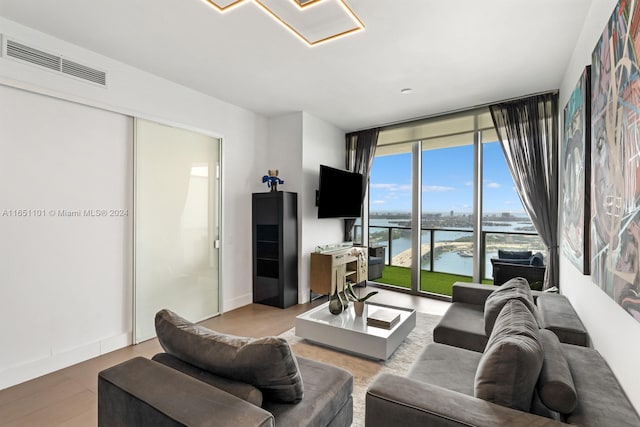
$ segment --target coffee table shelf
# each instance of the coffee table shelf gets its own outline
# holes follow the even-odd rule
[[[340,315],[333,315],[329,311],[327,302],[296,317],[295,330],[296,336],[324,345],[341,350],[376,359],[387,360],[391,355],[414,328],[416,324],[416,310],[373,303],[367,303],[362,317],[356,317],[352,305]],[[401,319],[391,330],[367,325],[367,314],[378,308],[399,312]]]

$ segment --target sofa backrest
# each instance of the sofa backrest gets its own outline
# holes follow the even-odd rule
[[[503,259],[524,259],[528,260],[532,255],[532,251],[514,251],[502,250],[498,250],[498,258]]]
[[[484,319],[485,335],[490,336],[496,320],[506,303],[511,300],[516,299],[521,301],[528,310],[532,313],[537,325],[539,325],[539,314],[533,298],[531,290],[527,281],[521,277],[517,277],[509,280],[500,286],[494,289],[487,298],[484,304]]]
[[[474,385],[474,393],[476,397],[501,405],[528,412],[530,408],[535,386],[539,376],[543,360],[543,350],[540,342],[538,324],[532,313],[521,300],[513,299],[505,304],[497,318],[485,350],[478,365]]]

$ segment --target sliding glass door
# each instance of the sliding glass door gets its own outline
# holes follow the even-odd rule
[[[155,336],[154,318],[157,311],[167,308],[192,321],[199,321],[219,313],[219,236],[220,188],[219,183],[220,139],[143,120],[136,118],[135,127],[135,262],[135,334],[134,341],[138,343]]]

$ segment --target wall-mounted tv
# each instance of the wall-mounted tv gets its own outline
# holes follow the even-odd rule
[[[317,196],[318,218],[355,218],[360,217],[361,213],[363,182],[363,178],[362,174],[342,170],[323,165],[320,165],[319,184],[319,188]]]

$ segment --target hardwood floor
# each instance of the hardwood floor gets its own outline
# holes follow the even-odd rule
[[[104,369],[136,356],[150,357],[162,350],[157,340],[153,339],[137,345],[127,347],[0,391],[0,427],[45,427],[52,426],[75,427],[91,427],[97,425],[97,373]],[[307,304],[294,306],[284,310],[263,305],[251,304],[202,322],[203,325],[224,333],[256,337],[279,334],[293,327],[297,315],[325,301],[316,300]],[[376,288],[380,293],[373,297],[372,301],[399,306],[412,307],[421,312],[442,315],[450,303]]]

